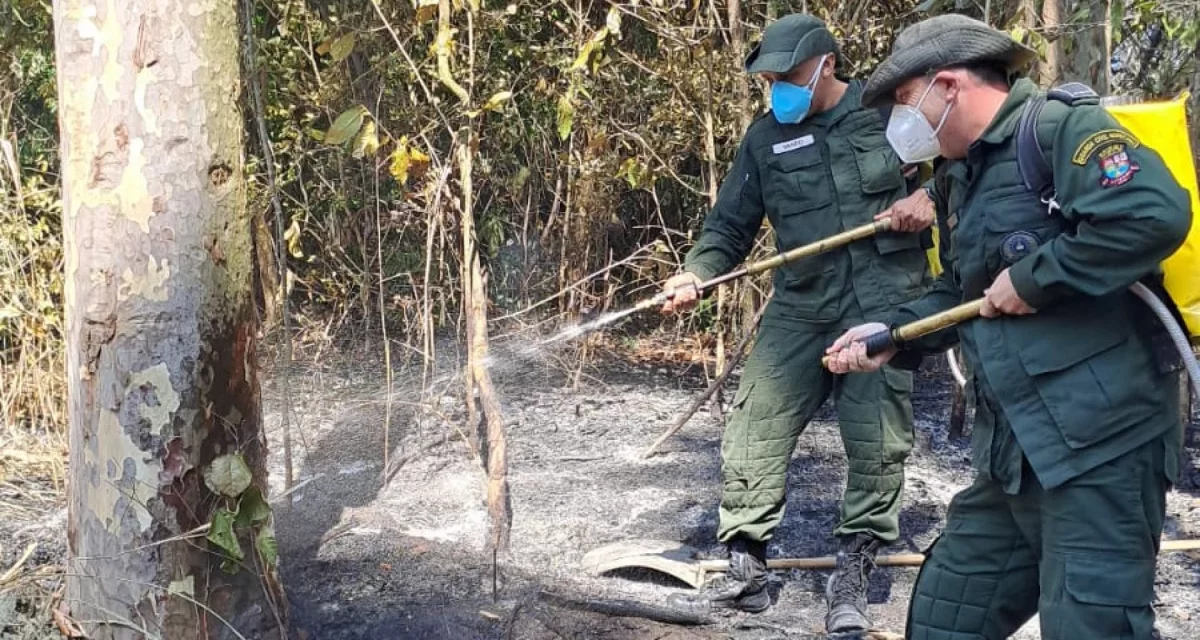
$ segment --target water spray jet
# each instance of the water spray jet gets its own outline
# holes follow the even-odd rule
[[[803,258],[815,256],[891,229],[891,218],[884,218],[872,223],[853,228],[843,232],[785,252],[764,260],[746,265],[738,269],[695,285],[696,292],[700,292],[751,275],[757,274]],[[665,304],[675,296],[677,289],[661,292],[624,310],[605,314],[595,320],[566,329],[554,336],[543,341],[538,345],[546,345],[576,338],[614,323],[636,313]]]

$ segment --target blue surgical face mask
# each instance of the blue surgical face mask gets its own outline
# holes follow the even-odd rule
[[[771,97],[772,110],[777,121],[783,124],[793,124],[801,122],[807,115],[811,106],[814,88],[826,56],[822,56],[810,80],[806,86],[800,86],[784,81],[776,81],[772,84]]]

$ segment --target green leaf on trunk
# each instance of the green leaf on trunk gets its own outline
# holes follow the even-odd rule
[[[360,104],[340,114],[325,135],[324,142],[330,145],[340,145],[355,136],[362,127],[367,110]]]
[[[209,541],[223,551],[230,557],[239,561],[244,557],[242,549],[233,530],[236,514],[223,507],[218,509],[214,515],[207,539]]]
[[[226,454],[215,459],[204,473],[206,486],[215,493],[229,497],[237,497],[251,484],[252,474],[245,461],[240,454]]]
[[[265,526],[257,533],[255,542],[257,550],[265,564],[273,568],[277,567],[278,559],[278,552],[277,541],[272,526]]]
[[[240,527],[248,527],[258,522],[267,520],[271,514],[270,507],[263,498],[260,490],[254,486],[245,491],[240,501],[236,519],[236,524]]]
[[[330,54],[334,62],[340,62],[349,56],[353,50],[355,43],[355,35],[351,32],[338,38],[331,43],[329,49]]]

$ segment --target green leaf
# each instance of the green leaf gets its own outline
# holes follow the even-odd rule
[[[621,34],[621,14],[617,7],[614,6],[610,8],[606,17],[606,26],[607,30],[619,38]]]
[[[356,106],[342,113],[334,122],[325,135],[324,143],[331,145],[339,145],[354,137],[362,127],[367,109],[361,105]]]
[[[514,192],[520,191],[523,188],[531,174],[530,170],[526,166],[522,166],[514,177],[512,183],[511,187]]]
[[[204,474],[206,486],[215,493],[229,497],[237,497],[250,485],[252,478],[251,472],[240,454],[226,454],[215,459]]]
[[[569,136],[572,130],[573,122],[574,107],[571,99],[569,95],[565,94],[559,98],[557,105],[557,131],[561,140],[565,141]]]
[[[267,520],[271,514],[270,507],[263,498],[259,489],[255,487],[251,487],[245,492],[240,501],[236,518],[236,524],[240,527],[249,527],[256,523]]]
[[[355,140],[352,156],[356,158],[369,157],[373,157],[380,145],[374,121],[367,121],[364,124],[360,133]]]
[[[389,172],[401,186],[407,182],[410,172],[416,176],[423,175],[430,162],[430,158],[414,145],[410,145],[406,135],[398,141],[396,149],[393,153]]]
[[[293,218],[290,226],[284,233],[284,239],[286,243],[289,254],[296,258],[303,258],[304,255],[300,245],[301,230],[299,224],[298,219]]]
[[[330,45],[329,50],[331,57],[334,62],[339,62],[345,59],[352,53],[355,43],[355,37],[354,33],[348,33],[333,41]]]
[[[233,529],[235,514],[222,506],[215,513],[206,539],[223,551],[229,557],[239,561],[243,559],[244,555]]]
[[[488,111],[492,111],[500,109],[504,103],[508,101],[512,98],[513,94],[511,91],[501,91],[491,96],[487,101],[483,107],[483,110]]]
[[[265,564],[273,568],[277,567],[278,561],[278,547],[273,528],[269,526],[265,526],[258,533],[255,541],[257,550]]]
[[[586,67],[591,57],[596,44],[595,39],[587,41],[581,48],[576,58],[567,71],[576,71]]]

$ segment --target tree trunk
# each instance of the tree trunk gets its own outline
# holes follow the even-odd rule
[[[740,63],[745,60],[745,42],[744,27],[741,15],[741,0],[728,0],[727,9],[727,17],[730,33],[730,42],[735,59]],[[735,83],[735,94],[739,110],[740,123],[739,132],[744,132],[749,126],[754,118],[750,106],[750,82],[748,74],[737,74],[737,79]]]
[[[1067,33],[1063,40],[1063,55],[1058,64],[1058,82],[1085,82],[1103,96],[1109,93],[1108,81],[1110,60],[1105,54],[1108,48],[1106,3],[1077,0],[1062,0],[1062,16],[1068,16],[1063,25]],[[1080,7],[1087,9],[1080,13]]]
[[[1044,87],[1049,87],[1056,84],[1060,75],[1061,53],[1062,49],[1061,30],[1062,25],[1060,0],[1044,0],[1042,11],[1042,23],[1047,40],[1044,60],[1039,63],[1040,71],[1039,83]]]
[[[58,0],[54,6],[63,184],[70,447],[67,606],[92,639],[161,638],[175,640],[285,637],[286,606],[275,578],[275,545],[266,501],[265,450],[255,358],[252,229],[243,176],[237,5],[233,0],[189,4],[171,0]]]
[[[463,259],[466,269],[464,287],[464,307],[466,314],[467,333],[470,337],[468,361],[469,377],[479,391],[479,397],[486,423],[486,447],[481,455],[486,456],[487,488],[487,499],[490,522],[487,544],[489,550],[501,552],[508,550],[511,522],[511,510],[507,476],[507,440],[499,404],[488,370],[488,349],[486,293],[479,255],[473,216],[473,164],[471,135],[468,130],[468,141],[460,144],[457,152],[463,198],[462,229],[464,250]],[[474,400],[469,397],[468,402],[473,404]]]

